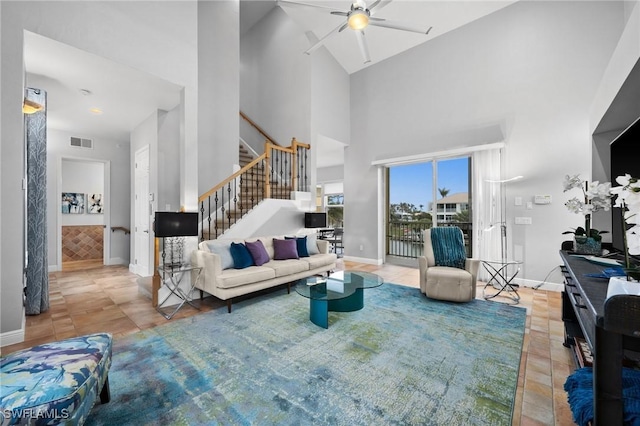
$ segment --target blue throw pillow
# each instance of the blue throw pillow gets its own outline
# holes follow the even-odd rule
[[[303,237],[285,237],[285,239],[294,239],[296,240],[296,244],[297,252],[299,257],[308,257],[310,256],[307,248],[307,237],[305,236]]]
[[[230,250],[234,263],[234,269],[243,269],[250,266],[254,265],[253,259],[249,251],[245,245],[241,243],[235,243],[231,242]]]

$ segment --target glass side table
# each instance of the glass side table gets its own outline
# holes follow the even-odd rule
[[[512,282],[519,272],[523,262],[510,260],[481,260],[483,266],[490,276],[483,290],[483,298],[486,300],[493,300],[498,297],[504,299],[504,303],[515,305],[519,303],[520,298],[518,291],[519,285]],[[487,287],[491,287],[497,290],[497,292],[487,293]]]
[[[165,265],[158,267],[158,271],[161,276],[163,284],[170,290],[169,294],[157,305],[156,310],[160,313],[167,319],[171,319],[183,306],[186,303],[199,310],[201,309],[193,303],[190,296],[200,278],[202,267],[194,266],[187,264],[180,264],[178,265]],[[197,271],[197,278],[191,282],[188,291],[185,292],[180,286],[180,284],[185,275],[190,275],[191,271]],[[173,294],[180,299],[180,303],[171,311],[167,313],[164,305]]]

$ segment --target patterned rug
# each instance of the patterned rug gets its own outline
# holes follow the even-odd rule
[[[385,283],[379,288],[365,290],[365,308],[359,311],[346,313],[330,312],[328,330],[309,322],[309,301],[292,291],[279,290],[234,304],[233,312],[228,314],[225,307],[115,340],[110,378],[112,400],[107,405],[95,405],[86,425],[158,424],[291,425],[323,424],[338,425],[511,425],[526,316],[526,309],[480,300],[460,304],[429,300],[417,289]]]

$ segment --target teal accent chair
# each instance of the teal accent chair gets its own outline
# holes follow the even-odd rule
[[[456,302],[465,302],[473,300],[476,296],[476,288],[477,278],[480,261],[477,259],[465,258],[464,269],[447,266],[437,266],[432,245],[431,234],[431,229],[423,230],[424,254],[425,255],[418,257],[420,277],[419,275],[421,292],[429,298],[434,299]]]

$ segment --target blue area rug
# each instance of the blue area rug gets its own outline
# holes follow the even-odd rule
[[[234,304],[234,311],[228,315],[225,307],[115,340],[110,378],[112,400],[109,404],[95,406],[86,425],[158,424],[289,425],[327,424],[336,425],[511,425],[526,316],[526,309],[480,300],[459,304],[427,299],[418,289],[389,284],[377,288],[365,290],[365,309],[351,313],[330,312],[328,330],[318,327],[309,321],[309,301],[292,291],[279,290]]]

